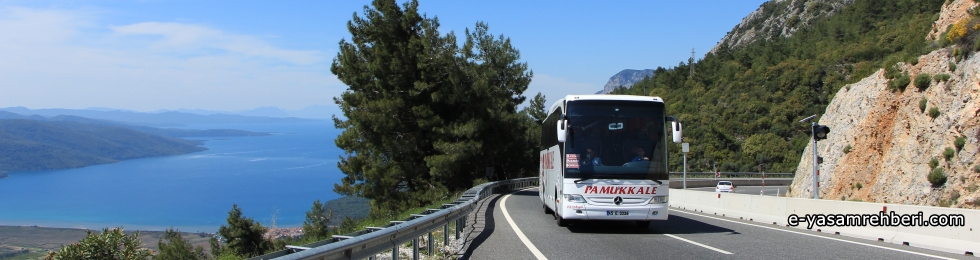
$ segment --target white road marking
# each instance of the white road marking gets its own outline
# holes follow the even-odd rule
[[[502,212],[506,220],[515,232],[521,241],[532,253],[537,259],[542,260],[548,260],[530,241],[518,227],[509,214],[505,203],[509,196],[514,193],[519,192],[524,190],[519,190],[504,196],[500,203]],[[534,189],[533,187],[529,189]]]
[[[923,256],[936,258],[943,259],[954,259],[945,257],[910,251],[875,245],[841,239],[829,237],[822,236],[789,230],[780,229],[776,228],[753,224],[724,219],[720,218],[683,211],[678,209],[670,210],[671,213],[681,213],[693,215],[717,220],[735,223],[745,225],[792,233],[796,234],[809,236],[821,238],[843,242],[890,250]]]
[[[719,252],[725,254],[729,254],[729,255],[733,254],[733,253],[713,247],[696,242],[686,239],[674,235],[668,234],[663,234],[666,236],[670,237],[689,243],[702,247]]]

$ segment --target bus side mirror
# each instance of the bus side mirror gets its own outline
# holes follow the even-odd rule
[[[558,120],[557,125],[558,123],[557,130],[557,138],[559,143],[562,143],[566,141],[566,137],[565,120]]]
[[[676,143],[681,143],[682,141],[682,128],[681,124],[677,121],[671,121],[672,131],[673,142]]]

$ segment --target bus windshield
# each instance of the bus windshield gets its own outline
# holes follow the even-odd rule
[[[664,113],[664,104],[660,102],[638,101],[582,100],[567,102],[568,130],[565,144],[566,164],[565,178],[589,179],[594,178],[668,180],[667,169],[666,133]]]

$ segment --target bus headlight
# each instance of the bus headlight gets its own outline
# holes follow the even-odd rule
[[[571,202],[582,203],[586,203],[586,201],[583,196],[575,194],[564,194],[566,201]]]
[[[669,196],[655,196],[650,200],[650,204],[663,203],[667,203],[669,198]]]

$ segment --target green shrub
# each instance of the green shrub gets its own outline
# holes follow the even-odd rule
[[[960,136],[955,139],[954,143],[957,152],[961,151],[964,146],[966,141],[966,137],[964,136]]]
[[[950,75],[946,73],[942,73],[934,76],[934,78],[937,82],[939,81],[946,82],[950,79]]]
[[[952,62],[950,63],[949,64],[949,69],[951,72],[955,72],[957,68],[957,67],[956,63]]]
[[[848,144],[849,145],[845,146],[843,152],[845,153],[849,153],[851,151],[852,147],[852,146]]]
[[[915,81],[914,83],[917,88],[921,91],[922,91],[929,87],[932,81],[932,76],[927,73],[920,73],[915,77]]]
[[[893,90],[893,91],[897,90],[901,92],[905,91],[906,87],[910,84],[911,80],[909,75],[904,73],[899,77],[889,81],[889,89]]]
[[[936,107],[932,107],[929,111],[929,116],[934,119],[938,117],[940,114],[940,112],[938,108]]]
[[[921,112],[925,112],[925,109],[926,111],[928,101],[927,98],[923,97],[920,101],[919,103],[919,107]]]
[[[974,165],[973,171],[976,173],[980,173],[980,165],[976,165],[975,167]]]
[[[973,49],[975,50],[973,51],[980,51],[980,37],[978,37],[974,43]]]
[[[53,253],[53,259],[141,259],[145,259],[151,256],[151,252],[142,246],[142,242],[139,237],[140,231],[130,235],[125,235],[121,227],[112,229],[104,228],[102,233],[96,234],[86,229],[87,236],[80,241],[63,247],[58,251]]]
[[[935,169],[939,164],[939,162],[937,158],[932,158],[929,163],[930,169]]]
[[[863,187],[864,186],[860,183],[856,183],[856,185],[855,185],[858,190],[862,189]]]
[[[950,161],[953,157],[955,154],[955,150],[951,147],[947,147],[943,153],[943,157],[944,157],[946,161]]]
[[[944,170],[941,168],[934,168],[929,174],[927,179],[933,186],[937,187],[941,186],[946,183],[947,178],[944,173]]]
[[[939,38],[939,45],[944,48],[950,45],[951,41],[948,38],[948,29],[947,31],[942,33]]]

